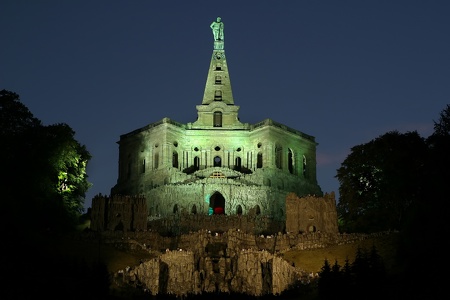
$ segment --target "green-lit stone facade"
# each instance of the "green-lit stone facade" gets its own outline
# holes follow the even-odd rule
[[[149,218],[170,216],[175,213],[210,214],[243,214],[254,213],[272,217],[276,220],[284,220],[286,213],[285,197],[288,193],[293,192],[299,196],[314,195],[319,196],[323,195],[316,178],[316,143],[313,137],[269,119],[256,124],[241,123],[238,117],[239,106],[234,104],[228,67],[223,42],[215,40],[202,103],[196,106],[198,114],[196,121],[184,124],[166,118],[121,136],[119,142],[119,173],[117,184],[111,189],[111,194],[142,195],[146,196]]]

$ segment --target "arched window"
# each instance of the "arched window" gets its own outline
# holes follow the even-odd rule
[[[238,215],[242,215],[243,212],[242,207],[241,205],[238,205],[236,209],[236,214]]]
[[[214,118],[213,122],[214,122],[213,126],[216,127],[222,127],[222,112],[218,111],[214,112]]]
[[[294,174],[294,155],[292,150],[290,149],[288,149],[288,167],[289,173]]]
[[[280,169],[282,169],[282,147],[278,145],[275,148],[275,159],[276,167]]]
[[[199,170],[200,164],[200,160],[198,156],[197,155],[194,159],[194,166],[196,170]]]
[[[221,101],[222,99],[222,92],[221,90],[217,90],[215,91],[214,100],[217,101]]]
[[[306,163],[306,158],[303,154],[303,169],[302,173],[303,171],[303,176],[306,176],[306,172],[307,168]]]
[[[240,157],[236,157],[235,162],[235,169],[237,170],[241,170],[241,159]]]
[[[215,79],[215,84],[221,84],[222,83],[222,79],[221,76],[216,76]]]
[[[159,154],[157,153],[155,153],[154,158],[154,169],[158,169],[159,165]]]
[[[217,157],[214,157],[214,167],[220,167],[222,166],[221,162],[221,158],[219,156],[215,156]]]
[[[257,154],[257,168],[262,168],[263,166],[263,156],[261,152]]]
[[[172,160],[172,165],[174,168],[178,168],[178,153],[175,151],[173,151]]]
[[[261,214],[261,210],[259,205],[256,205],[255,208],[255,213],[256,215],[260,215]]]

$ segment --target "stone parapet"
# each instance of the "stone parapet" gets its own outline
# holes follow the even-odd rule
[[[112,197],[97,195],[92,199],[91,220],[91,229],[95,231],[124,231],[122,232],[132,231],[147,230],[147,208],[146,199],[141,196],[133,196],[115,195]]]

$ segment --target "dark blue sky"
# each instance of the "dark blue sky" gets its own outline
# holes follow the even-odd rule
[[[213,45],[210,23],[220,16],[225,25],[225,47],[235,103],[240,106],[239,117],[243,123],[255,123],[269,118],[316,137],[318,182],[324,192],[338,191],[339,184],[335,177],[337,169],[350,152],[351,147],[365,143],[391,130],[404,132],[417,130],[424,138],[430,135],[441,111],[450,103],[450,1],[383,0],[371,1],[302,0],[292,1],[64,1],[1,0],[0,5],[0,88],[16,92],[32,113],[46,125],[65,122],[74,129],[78,141],[86,146],[93,157],[88,166],[89,181],[94,185],[87,194],[85,207],[89,207],[93,196],[99,193],[108,195],[118,176],[118,142],[120,135],[167,117],[181,123],[194,122],[197,116],[196,105],[201,104]]]

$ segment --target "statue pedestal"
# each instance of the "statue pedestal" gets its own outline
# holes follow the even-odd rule
[[[223,50],[224,48],[224,41],[214,41],[214,49],[217,50]]]

